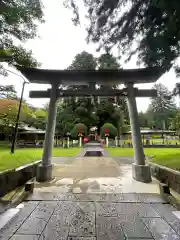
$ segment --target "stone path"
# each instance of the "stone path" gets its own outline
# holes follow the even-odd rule
[[[114,192],[118,193],[123,192],[134,192],[155,193],[159,193],[158,182],[154,179],[152,183],[148,184],[138,182],[132,179],[132,159],[124,158],[113,158],[104,156],[106,157],[78,157],[74,158],[70,157],[60,158],[53,158],[53,164],[55,165],[53,174],[55,178],[52,182],[42,184],[36,183],[36,187],[35,191],[46,192],[62,192],[66,193],[70,192],[77,193],[103,193],[103,192],[107,193]]]
[[[75,158],[66,157],[60,158],[53,158],[55,179],[49,183],[37,184],[33,194],[27,198],[25,202],[21,204],[15,209],[0,215],[0,240],[85,240],[128,240],[138,239],[171,240],[180,239],[180,219],[173,213],[177,213],[177,209],[165,202],[158,193],[157,183],[154,179],[152,184],[139,183],[133,180],[131,176],[131,158],[112,158],[107,156],[86,158],[80,155]],[[11,219],[8,223],[5,219]]]
[[[176,209],[163,201],[158,194],[91,194],[87,195],[81,194],[48,194],[42,193],[38,195],[36,194],[31,196],[28,201],[24,202],[24,206],[20,210],[18,214],[0,231],[0,240],[6,240],[10,239],[17,240],[98,240],[146,239],[169,240],[180,239],[180,221],[173,213]]]

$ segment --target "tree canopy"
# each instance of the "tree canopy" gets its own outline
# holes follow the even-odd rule
[[[114,98],[106,98],[108,97],[101,98],[100,102],[98,101],[98,97],[91,98],[87,98],[81,97],[75,98],[71,98],[73,97],[62,100],[64,101],[59,101],[58,105],[57,114],[57,123],[56,130],[60,133],[64,134],[71,131],[72,127],[76,124],[80,122],[84,124],[89,128],[95,126],[97,126],[99,134],[100,133],[100,129],[105,122],[109,122],[115,125],[119,129],[123,131],[124,119],[124,107],[126,104],[124,101],[120,108],[114,105]],[[69,68],[70,69],[80,70],[89,69],[89,70],[101,68],[102,69],[117,69],[120,67],[117,59],[112,54],[108,53],[103,54],[96,58],[91,54],[84,51],[76,55],[72,63]],[[79,86],[73,85],[67,87],[70,89],[75,90],[83,90],[84,86]],[[95,84],[93,87],[96,88]],[[113,85],[109,88],[114,87]]]
[[[169,118],[173,116],[176,111],[176,106],[173,99],[167,97],[171,94],[166,87],[162,84],[155,84],[154,87],[157,91],[157,97],[151,99],[151,102],[148,108],[148,111],[151,116],[156,123],[156,127],[158,127],[162,129],[166,129],[167,122]]]
[[[17,114],[19,103],[17,100],[1,99],[0,100],[0,117],[1,121],[0,124],[3,125],[3,131],[7,133],[11,133],[12,129],[12,127],[14,127],[16,122]],[[26,118],[27,117],[29,108],[27,108],[29,107],[25,104],[22,105],[22,110],[20,115],[19,124],[21,125],[22,123]]]
[[[71,135],[73,138],[77,138],[79,133],[81,132],[83,136],[86,135],[87,135],[87,126],[86,125],[82,123],[79,123],[75,125],[71,131]]]
[[[22,43],[29,39],[34,39],[37,35],[37,26],[38,22],[43,22],[43,10],[42,12],[43,6],[41,0],[33,0],[35,1],[27,0],[16,0],[12,1],[7,0],[1,1],[0,6],[0,12],[1,16],[0,23],[0,61],[4,61],[4,59],[11,57],[11,63],[16,64],[24,65],[32,67],[37,67],[38,63],[33,56],[31,51],[26,50],[23,46]]]
[[[73,69],[76,70],[92,70],[96,69],[96,65],[97,66],[96,60],[93,55],[85,51],[81,52],[81,53],[76,55],[72,63],[69,67],[68,69],[73,70]]]
[[[101,69],[119,69],[120,67],[119,62],[118,64],[117,58],[115,58],[112,54],[106,53],[104,54],[102,54],[97,60],[98,68]]]
[[[17,98],[17,93],[13,85],[0,85],[0,98],[11,99],[17,99],[18,97]]]
[[[110,138],[115,138],[113,137],[117,136],[117,128],[111,123],[105,123],[101,128],[100,133],[101,137],[102,137],[106,136],[104,135],[108,133]]]
[[[82,0],[86,6],[89,23],[87,30],[88,35],[87,40],[97,43],[100,49],[102,48],[108,51],[115,46],[118,46],[120,55],[126,53],[128,61],[134,54],[137,54],[138,62],[142,63],[146,66],[157,66],[162,67],[162,72],[169,70],[172,66],[176,66],[176,61],[179,56],[180,48],[180,33],[179,29],[180,23],[180,0],[175,0],[171,1],[167,0],[148,0],[144,1],[140,0],[101,0],[97,1],[91,0]],[[71,8],[73,8],[75,15],[74,21],[77,23],[79,20],[79,15],[77,1],[73,0],[64,0],[67,6],[69,2]]]

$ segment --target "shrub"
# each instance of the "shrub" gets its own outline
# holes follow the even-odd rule
[[[75,125],[71,132],[72,139],[73,138],[77,138],[78,137],[78,133],[80,132],[84,132],[84,135],[87,135],[87,129],[86,125],[82,123],[79,123]]]
[[[117,129],[113,124],[109,123],[106,123],[101,127],[100,134],[103,139],[105,136],[106,131],[108,128],[109,132],[109,137],[111,138],[115,138],[116,135],[117,137]]]

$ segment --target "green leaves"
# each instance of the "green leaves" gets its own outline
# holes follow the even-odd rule
[[[180,33],[179,29],[180,23],[180,0],[175,0],[171,1],[167,0],[145,0],[147,1],[139,0],[101,0],[97,1],[91,0],[82,0],[87,10],[87,16],[90,22],[87,28],[87,40],[98,44],[99,49],[110,50],[114,47],[118,47],[119,52],[119,56],[126,54],[128,61],[136,53],[138,58],[138,63],[142,63],[146,66],[157,66],[162,68],[162,73],[169,70],[173,66],[175,65],[175,60],[179,57],[180,51]],[[78,9],[75,1],[71,0],[73,9],[77,16],[78,14]],[[65,2],[69,2],[70,0],[64,0]]]
[[[119,62],[118,64],[117,58],[116,58],[112,55],[108,53],[104,54],[103,54],[97,59],[98,63],[98,68],[101,69],[119,69],[120,67]]]
[[[78,123],[78,125],[77,123],[71,131],[71,135],[73,138],[77,138],[78,137],[78,133],[81,132],[84,134],[85,137],[87,134],[87,126],[86,125],[82,123]]]
[[[123,129],[124,120],[123,116],[121,119],[122,114],[119,112],[123,112],[126,102],[122,101],[123,103],[121,109],[114,106],[112,99],[110,100],[107,98],[101,99],[101,102],[99,104],[97,97],[95,97],[93,102],[91,98],[85,98],[79,97],[76,101],[72,98],[64,99],[64,101],[58,104],[57,119],[57,124],[56,129],[58,132],[63,134],[72,130],[72,126],[80,122],[84,124],[89,128],[93,126],[97,126],[99,131],[103,124],[108,121],[112,123],[119,128]],[[102,54],[99,58],[95,58],[92,54],[84,51],[76,55],[72,63],[69,68],[73,70],[81,70],[104,69],[117,69],[120,67],[117,59],[112,54],[108,53]],[[87,86],[79,86],[73,85],[68,87],[68,89],[75,90],[79,90],[83,91],[84,88],[87,88]],[[95,89],[97,85],[93,84],[90,86]],[[110,86],[111,88],[116,86]]]
[[[13,99],[17,99],[17,93],[13,85],[0,85],[0,98]]]
[[[162,129],[165,124],[167,129],[168,127],[168,119],[175,115],[177,111],[177,109],[173,98],[168,98],[165,96],[170,96],[171,94],[166,87],[162,84],[155,84],[154,87],[157,91],[157,97],[153,98],[152,98],[147,111],[149,121],[154,122],[155,127],[161,129]]]
[[[23,65],[27,67],[36,67],[40,66],[40,62],[39,64],[33,56],[32,51],[28,51],[19,45],[20,46],[13,46],[11,50],[12,54],[12,64],[15,63],[13,64]]]
[[[73,70],[73,69],[76,70],[94,70],[96,68],[97,62],[96,64],[96,59],[92,56],[94,55],[87,53],[89,52],[84,51],[82,52],[81,53],[76,55],[72,63],[69,67],[68,69]]]
[[[115,138],[113,137],[117,136],[117,129],[113,124],[109,123],[105,123],[101,128],[100,133],[101,137],[104,137],[105,135],[105,133],[109,133],[109,137],[111,138]]]
[[[37,27],[38,22],[43,22],[43,10],[42,12],[43,6],[40,0],[34,0],[33,3],[29,0],[20,0],[22,1],[17,0],[13,1],[5,0],[6,1],[1,1],[0,6],[0,16],[1,14],[0,23],[0,61],[5,61],[9,60],[14,64],[18,64],[33,67],[39,66],[37,62],[33,57],[31,51],[27,51],[20,45],[15,43],[21,43],[29,39],[32,39],[37,36]],[[8,52],[10,52],[10,57],[8,53]]]

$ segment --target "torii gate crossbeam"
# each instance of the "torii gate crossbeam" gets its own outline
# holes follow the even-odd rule
[[[134,153],[134,163],[132,166],[133,177],[135,180],[147,183],[151,181],[150,167],[146,164],[141,137],[136,101],[135,97],[146,97],[155,96],[156,92],[153,90],[139,90],[134,88],[134,84],[156,82],[161,75],[161,69],[157,68],[128,69],[112,70],[84,70],[80,71],[72,70],[53,70],[28,68],[18,66],[18,68],[21,72],[31,83],[49,84],[53,85],[50,91],[32,91],[30,94],[31,97],[50,98],[48,116],[44,147],[42,160],[42,164],[38,167],[37,176],[37,181],[48,181],[53,179],[53,169],[51,160],[56,121],[56,102],[59,97],[78,96],[90,96],[91,94],[95,96],[126,96],[127,98],[131,126],[132,138]],[[91,83],[95,83],[101,85],[124,84],[127,88],[117,91],[109,91],[105,92],[95,91],[95,93],[89,92],[80,93],[67,91],[58,90],[59,86],[64,85],[87,85]]]

